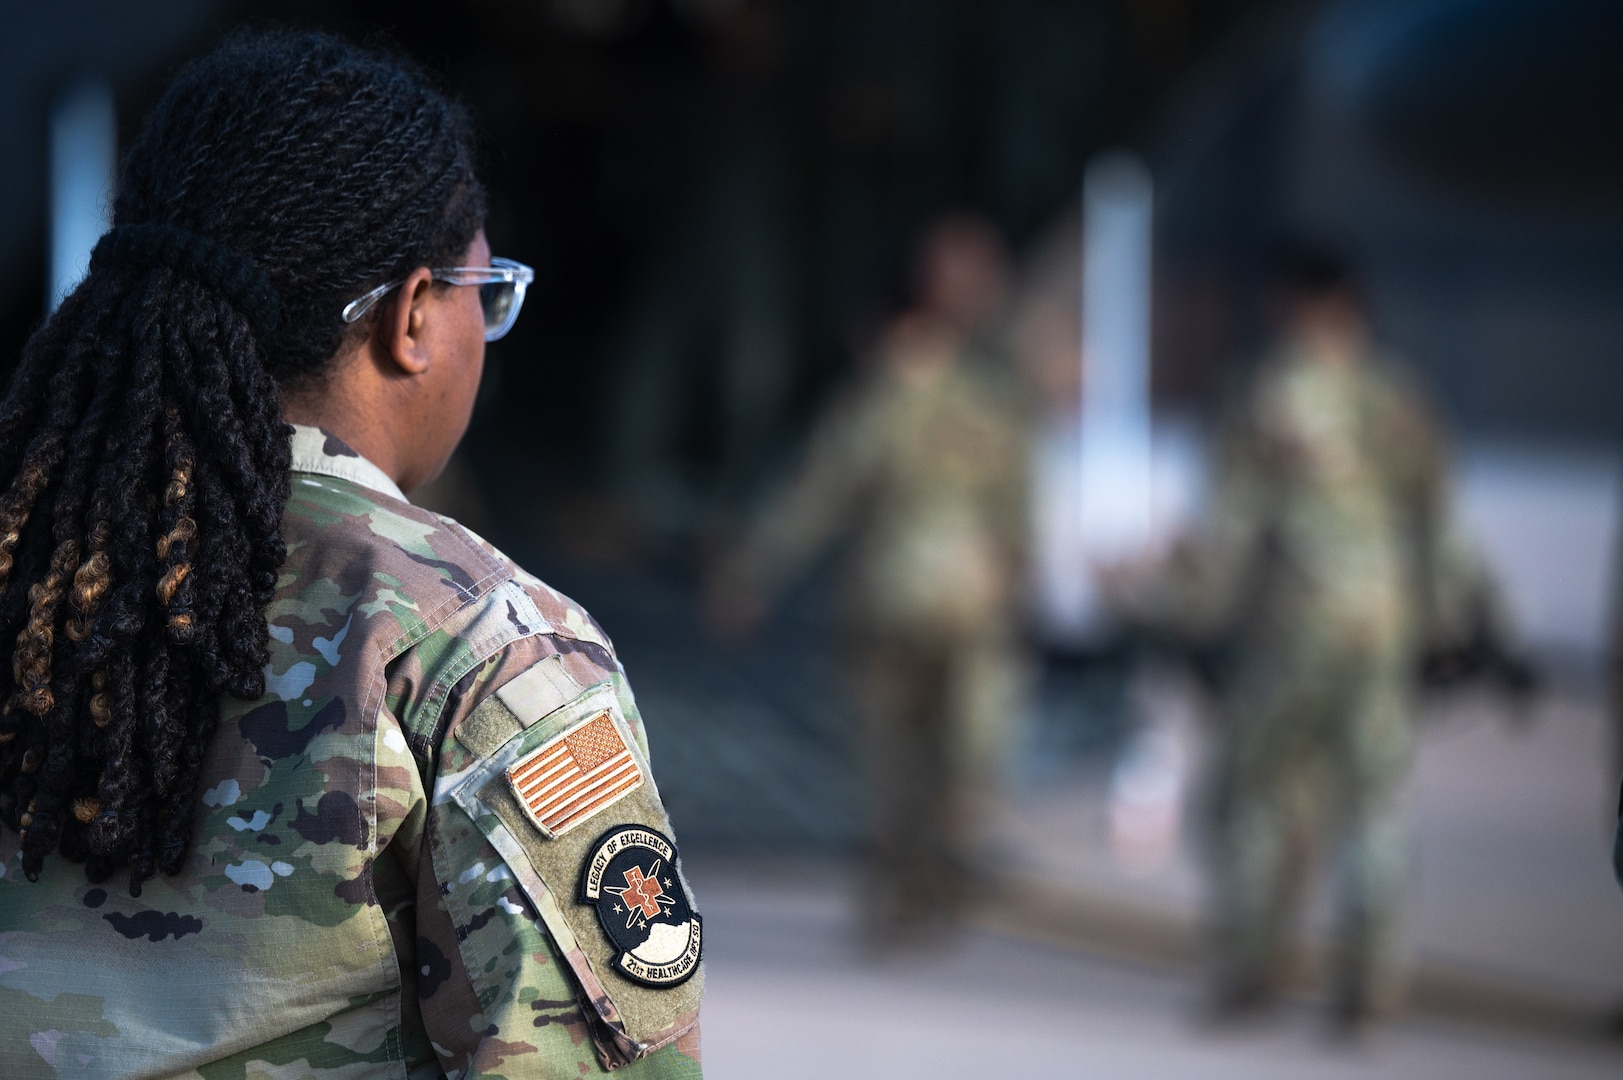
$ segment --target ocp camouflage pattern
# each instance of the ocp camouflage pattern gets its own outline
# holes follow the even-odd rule
[[[127,896],[121,876],[92,887],[78,866],[53,856],[37,884],[22,878],[14,833],[0,835],[0,1074],[8,1078],[176,1076],[220,1080],[374,1077],[527,1078],[599,1074],[625,1050],[602,1027],[613,1000],[587,1002],[570,961],[584,963],[576,943],[555,941],[515,872],[455,803],[434,804],[435,776],[470,763],[458,729],[498,688],[545,661],[582,687],[606,685],[646,761],[642,722],[611,644],[586,613],[453,521],[410,505],[380,470],[322,431],[299,427],[294,438],[294,483],[282,530],[290,552],[268,613],[272,642],[265,697],[252,703],[227,699],[205,766],[195,844],[182,874],[148,881],[139,900]],[[699,1077],[696,1012],[688,1028],[617,1075]],[[670,835],[670,824],[656,804],[653,825]],[[618,993],[610,973],[593,996]]]
[[[1289,931],[1290,907],[1278,898],[1299,894],[1303,871],[1334,835],[1339,846],[1341,947],[1336,974],[1340,1004],[1382,1013],[1396,1006],[1401,990],[1398,920],[1407,853],[1401,796],[1414,745],[1414,693],[1425,626],[1438,595],[1449,590],[1445,540],[1445,468],[1440,437],[1418,393],[1396,366],[1371,350],[1350,362],[1322,358],[1289,343],[1266,360],[1242,406],[1228,420],[1211,518],[1172,575],[1130,599],[1142,613],[1196,636],[1227,636],[1235,642],[1236,663],[1226,683],[1222,737],[1209,789],[1221,967],[1238,982],[1272,969]]]
[[[860,911],[867,934],[876,942],[927,933],[950,923],[986,868],[981,865],[1013,745],[1013,721],[1022,713],[1028,662],[1018,630],[1030,545],[1028,421],[1019,394],[994,364],[970,345],[933,327],[893,338],[869,371],[817,424],[794,480],[764,511],[730,571],[767,593],[780,590],[838,538],[847,535],[845,655],[857,717],[869,808],[867,872]],[[920,881],[929,881],[932,903],[922,912],[915,906]]]

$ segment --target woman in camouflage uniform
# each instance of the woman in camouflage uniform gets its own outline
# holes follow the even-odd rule
[[[122,166],[112,230],[97,245],[87,277],[29,343],[0,414],[0,634],[13,648],[0,693],[0,1076],[576,1076],[622,1066],[628,1075],[697,1076],[700,927],[648,766],[642,723],[612,647],[587,614],[454,522],[412,506],[402,494],[437,475],[468,424],[485,349],[515,318],[530,271],[489,255],[469,118],[409,67],[323,36],[240,36],[178,75]]]

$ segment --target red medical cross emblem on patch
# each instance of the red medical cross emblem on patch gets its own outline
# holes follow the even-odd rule
[[[640,868],[634,867],[624,873],[629,888],[623,894],[628,902],[640,906],[645,917],[656,917],[661,910],[659,900],[664,895],[662,887],[658,881],[650,878],[645,878]]]
[[[671,903],[657,877],[660,863],[657,859],[646,875],[641,868],[634,866],[623,873],[627,884],[625,888],[609,887],[607,891],[618,894],[628,909],[627,927],[640,918],[645,920],[660,915],[663,909],[662,904]]]

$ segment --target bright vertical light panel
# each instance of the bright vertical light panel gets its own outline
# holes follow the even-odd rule
[[[52,311],[87,273],[91,249],[109,224],[117,136],[113,93],[105,81],[88,78],[73,85],[54,102],[49,119],[51,225],[47,308]]]
[[[1096,157],[1084,172],[1082,258],[1081,500],[1083,545],[1093,557],[1107,559],[1127,554],[1150,539],[1152,526],[1149,372],[1152,217],[1152,181],[1142,161],[1127,152],[1115,151]]]

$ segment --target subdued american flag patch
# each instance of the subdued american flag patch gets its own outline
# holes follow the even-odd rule
[[[549,837],[563,834],[642,786],[643,773],[608,711],[602,711],[553,738],[505,770],[508,781],[528,817]]]

